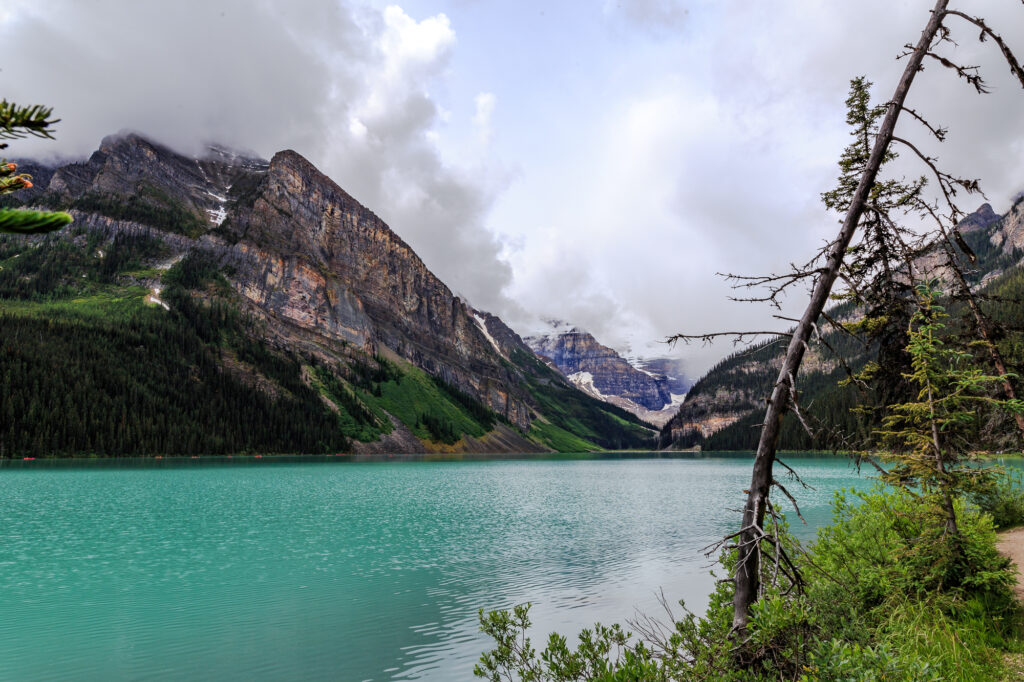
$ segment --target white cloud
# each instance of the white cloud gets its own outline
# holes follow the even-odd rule
[[[483,224],[498,187],[481,168],[464,169],[449,162],[438,149],[441,109],[431,89],[442,91],[456,42],[456,33],[445,13],[416,18],[395,4],[380,11],[327,0],[289,4],[235,0],[190,0],[172,3],[79,2],[56,0],[26,6],[16,25],[0,25],[0,36],[5,46],[4,95],[20,102],[49,102],[61,118],[57,143],[22,142],[10,151],[23,156],[52,153],[83,156],[95,149],[103,136],[125,128],[139,131],[184,151],[197,151],[207,140],[255,150],[268,157],[284,147],[296,149],[392,226],[449,286],[466,294],[475,304],[499,310],[509,305],[502,293],[512,274],[500,256],[501,246]]]
[[[386,67],[385,71],[390,74],[400,74],[408,70],[411,65],[424,65],[430,71],[435,63],[446,58],[448,51],[454,46],[456,37],[449,20],[443,13],[417,22],[400,7],[395,5],[390,5],[382,12],[386,28],[379,40],[379,44],[385,56]]]
[[[714,272],[762,273],[805,259],[836,229],[836,217],[825,213],[817,196],[834,180],[836,159],[846,142],[843,103],[849,79],[864,73],[875,82],[878,99],[887,98],[903,66],[893,57],[920,32],[928,9],[910,0],[810,3],[800,0],[734,4],[703,0],[579,0],[532,9],[452,0],[411,0],[381,9],[327,1],[284,4],[261,0],[191,0],[175,3],[51,0],[19,4],[15,18],[0,23],[5,48],[1,94],[18,101],[51,103],[62,118],[57,143],[12,148],[87,154],[102,136],[123,127],[139,129],[182,148],[213,138],[268,154],[288,146],[307,156],[393,227],[455,291],[523,328],[537,315],[565,318],[589,326],[604,343],[641,342],[677,332],[784,325],[762,307],[728,303],[730,289]],[[994,92],[981,98],[939,66],[930,63],[911,93],[911,103],[952,132],[938,153],[947,168],[981,179],[998,211],[1024,184],[1024,127],[1019,116],[1024,98],[992,44],[978,45],[974,30],[957,27],[958,46],[945,46],[960,62],[983,65]],[[1019,53],[1024,53],[1020,4],[959,0],[968,13],[985,14]],[[699,352],[704,365],[730,349]],[[917,135],[906,121],[900,131]]]
[[[493,133],[491,126],[491,121],[496,105],[496,97],[493,93],[485,92],[479,94],[474,98],[475,110],[473,118],[473,122],[479,142],[485,146],[489,143],[492,137]]]
[[[928,13],[917,2],[807,3],[795,0],[777,3],[686,3],[692,12],[677,15],[679,32],[662,42],[650,39],[650,24],[662,9],[683,9],[682,3],[605,3],[606,18],[631,21],[643,31],[643,48],[630,46],[617,81],[612,73],[593,87],[601,93],[599,123],[585,121],[590,152],[546,161],[556,165],[523,193],[514,188],[506,199],[531,202],[539,224],[517,234],[524,247],[509,255],[516,274],[512,292],[527,308],[586,325],[604,342],[621,347],[638,337],[661,338],[673,333],[786,327],[767,306],[729,302],[729,296],[748,296],[757,292],[734,291],[715,272],[758,274],[788,270],[789,262],[804,262],[837,229],[836,217],[825,212],[818,197],[835,180],[837,156],[847,141],[843,104],[849,79],[865,73],[876,82],[876,98],[888,97],[904,64],[893,59],[904,43],[916,37]],[[974,31],[958,31],[959,47],[947,46],[961,62],[983,64],[996,92],[981,98],[936,64],[929,64],[912,92],[911,104],[952,129],[950,140],[935,151],[956,173],[982,177],[998,210],[1006,208],[1006,198],[1024,185],[1024,159],[1014,152],[1024,140],[1019,114],[1024,98],[1019,85],[1009,80],[997,49],[976,44]],[[973,1],[973,10],[988,15],[1023,56],[1022,8]],[[733,348],[722,344],[712,349],[689,348],[695,366],[706,366]],[[782,314],[799,313],[807,299],[794,289]],[[556,177],[561,191],[547,193],[543,186]],[[983,199],[967,197],[964,207],[971,211]],[[900,128],[920,137],[907,121]],[[510,212],[519,223],[526,223],[521,212]]]

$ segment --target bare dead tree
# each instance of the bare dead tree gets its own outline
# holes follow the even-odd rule
[[[930,160],[908,141],[894,136],[895,125],[902,111],[919,121],[938,139],[944,139],[945,131],[929,124],[917,112],[905,108],[904,103],[915,77],[922,70],[926,57],[952,70],[980,93],[988,91],[976,67],[959,65],[935,51],[942,42],[950,42],[950,29],[943,23],[949,18],[961,19],[980,29],[980,39],[995,42],[1010,65],[1011,71],[1024,87],[1024,70],[1007,45],[983,20],[947,8],[949,0],[937,0],[919,40],[901,56],[907,63],[872,143],[871,153],[857,181],[838,235],[822,252],[824,263],[780,278],[755,278],[751,281],[770,285],[776,282],[791,283],[812,279],[813,286],[807,307],[791,334],[787,351],[769,399],[758,445],[740,531],[733,535],[737,557],[733,606],[733,635],[743,643],[750,617],[750,609],[759,596],[761,588],[762,562],[767,536],[764,527],[765,515],[774,513],[769,494],[774,484],[773,469],[783,416],[795,406],[795,378],[837,278],[853,283],[859,278],[856,272],[845,272],[844,261],[855,233],[861,228],[878,230],[883,244],[888,239],[901,240],[905,235],[892,236],[891,221],[886,212],[872,207],[879,170],[886,159],[891,157],[891,145],[895,140],[929,165]],[[977,180],[961,180],[941,173],[937,173],[939,186],[949,206],[953,206],[951,197],[957,189],[973,192],[978,190]],[[905,243],[902,247],[883,259],[881,267],[889,267],[921,247]],[[756,300],[776,302],[777,288],[767,296]],[[956,221],[956,209],[952,207],[950,218]],[[915,203],[914,198],[907,198],[908,206]]]

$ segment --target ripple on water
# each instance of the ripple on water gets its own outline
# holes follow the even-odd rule
[[[530,461],[323,465],[314,463],[256,467],[205,467],[146,469],[2,470],[0,589],[4,616],[0,621],[0,677],[10,679],[87,680],[129,679],[469,680],[473,664],[487,644],[477,629],[477,611],[531,601],[539,640],[553,628],[569,633],[595,621],[621,622],[637,609],[658,612],[657,589],[700,610],[712,583],[701,549],[733,527],[749,474],[749,460]],[[818,491],[799,491],[806,516],[824,519],[831,490],[857,481],[844,461],[800,460]]]

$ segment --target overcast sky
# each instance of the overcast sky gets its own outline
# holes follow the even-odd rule
[[[543,317],[577,322],[609,345],[641,351],[672,333],[783,326],[763,307],[729,302],[730,289],[716,272],[762,273],[804,260],[837,229],[837,216],[826,214],[818,197],[834,180],[836,160],[847,140],[843,103],[851,77],[868,75],[881,102],[888,98],[903,66],[894,59],[906,42],[916,42],[933,3],[929,0],[759,0],[587,0],[544,2],[461,0],[408,0],[399,4],[307,0],[285,3],[245,0],[159,1],[4,0],[0,8],[0,95],[20,103],[47,103],[61,119],[57,142],[18,142],[9,149],[10,156],[86,156],[105,135],[124,129],[136,130],[186,152],[213,140],[269,156],[284,147],[299,151],[390,224],[455,292],[528,334]],[[942,49],[960,62],[982,65],[994,93],[982,97],[935,63],[927,64],[908,103],[952,131],[937,154],[957,174],[979,178],[996,211],[1006,211],[1011,196],[1024,188],[1024,96],[994,47],[954,23],[958,45]],[[951,4],[987,18],[1024,57],[1024,8],[1019,3],[961,0]],[[676,348],[697,374],[731,348]],[[793,295],[787,313],[801,311],[805,297]],[[901,133],[926,141],[908,120]]]

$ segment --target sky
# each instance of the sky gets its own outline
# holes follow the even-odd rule
[[[850,78],[866,74],[878,102],[888,99],[903,67],[896,58],[905,43],[916,42],[933,3],[927,0],[760,0],[557,0],[553,2],[454,0],[363,1],[158,0],[5,0],[0,7],[0,96],[21,103],[46,103],[61,118],[56,141],[18,141],[8,151],[11,157],[86,157],[109,134],[131,129],[189,154],[214,141],[269,157],[282,148],[296,149],[386,221],[454,292],[526,334],[540,330],[547,318],[575,323],[618,350],[683,357],[693,377],[735,348],[728,343],[667,347],[661,342],[672,333],[786,328],[773,314],[796,316],[805,306],[805,292],[794,290],[781,311],[728,299],[739,295],[719,273],[763,274],[806,260],[838,230],[838,217],[826,212],[819,199],[836,178],[836,162],[847,141],[844,102]],[[935,62],[925,64],[907,104],[951,130],[947,142],[936,147],[911,120],[902,120],[897,132],[920,143],[955,174],[980,178],[988,200],[1001,213],[1024,185],[1024,93],[991,43],[979,44],[976,31],[951,21],[956,43],[943,46],[943,54],[981,68],[993,92],[982,97]],[[950,5],[987,19],[1024,58],[1024,8],[1017,3],[961,0]],[[923,171],[904,158],[897,170],[916,177]],[[986,199],[967,196],[963,206],[971,211]]]

